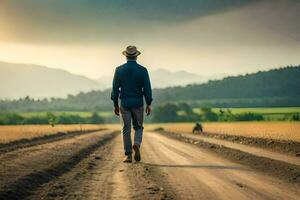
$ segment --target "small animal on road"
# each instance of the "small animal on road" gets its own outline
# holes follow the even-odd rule
[[[202,132],[203,132],[203,128],[201,123],[200,122],[196,122],[192,132],[193,134],[197,134],[198,132],[198,134]]]

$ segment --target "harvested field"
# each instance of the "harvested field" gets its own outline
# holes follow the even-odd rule
[[[18,140],[25,139],[30,139],[38,137],[42,137],[42,136],[55,134],[60,132],[69,133],[67,132],[86,131],[91,131],[98,130],[106,127],[103,126],[105,125],[57,125],[53,127],[49,125],[17,125],[15,126],[0,126],[0,143],[7,143]]]
[[[203,123],[204,131],[207,132],[222,134],[231,135],[250,137],[254,137],[271,139],[295,141],[300,142],[300,122],[216,122],[214,123]],[[179,133],[191,133],[192,129],[194,125],[193,123],[167,123],[165,124],[157,124],[149,125],[147,129],[154,129],[160,127],[164,128],[167,131]]]

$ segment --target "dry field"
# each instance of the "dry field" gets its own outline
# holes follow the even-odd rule
[[[121,134],[111,129],[121,130],[120,124],[111,124],[101,126],[89,125],[82,126],[82,130],[91,130],[101,128],[106,128],[110,130],[94,131],[88,134],[72,134],[52,140],[43,137],[39,142],[24,142],[24,145],[12,144],[0,149],[0,199],[101,199],[240,199],[244,200],[261,199],[299,199],[300,192],[299,185],[299,166],[292,163],[298,162],[297,158],[286,155],[279,157],[277,152],[271,152],[262,148],[257,158],[257,149],[250,149],[238,151],[220,147],[215,148],[203,147],[180,141],[155,132],[145,130],[142,152],[142,163],[122,163],[124,154]],[[62,131],[66,132],[80,130],[80,125],[54,126],[0,126],[0,138],[6,142],[23,138],[31,138]],[[146,128],[153,128],[164,125],[167,130],[189,132],[194,124],[165,124],[149,125],[145,124]],[[248,127],[249,130],[255,126],[260,129],[259,125],[264,123],[248,123],[244,128],[242,123],[227,123],[238,128],[240,132]],[[215,128],[226,123],[210,123],[203,126],[208,129],[210,125]],[[271,122],[264,127],[273,127]],[[281,162],[271,160],[275,157]],[[201,189],[200,194],[197,188]]]
[[[82,131],[91,130],[96,130],[100,128],[105,128],[105,126],[103,125],[57,125],[54,127],[49,126],[51,125],[17,125],[13,126],[0,126],[0,143],[5,143],[10,142],[16,140],[25,139],[29,139],[37,137],[41,137],[41,136],[54,134],[60,132],[70,132],[84,130]]]
[[[237,135],[252,137],[269,138],[285,140],[291,140],[300,142],[300,122],[226,122],[220,123],[216,122],[214,123],[203,123],[204,130],[208,132],[224,134]],[[69,132],[83,130],[95,130],[101,128],[106,128],[112,130],[121,130],[121,124],[108,124],[106,125],[82,125],[80,128],[80,125],[57,125],[54,127],[47,125],[28,125],[6,126],[0,126],[0,143],[5,143],[21,139],[29,139],[46,135],[54,134],[60,132]],[[146,124],[145,126],[146,130],[152,130],[156,128],[161,127],[168,131],[180,133],[190,133],[194,125],[193,123],[166,123],[162,124]]]
[[[300,122],[224,122],[220,123],[216,122],[217,123],[203,123],[204,131],[208,132],[224,134],[237,135],[249,137],[253,137],[268,138],[284,140],[291,140],[300,142]],[[165,124],[155,124],[146,126],[148,130],[152,130],[156,128],[161,127],[168,131],[180,133],[191,133],[192,129],[194,125],[193,123],[167,123]]]

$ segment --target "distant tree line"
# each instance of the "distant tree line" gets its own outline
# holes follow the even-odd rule
[[[199,113],[195,113],[188,104],[182,103],[178,104],[166,103],[168,104],[161,105],[155,108],[153,114],[152,118],[152,122],[191,122],[202,121],[207,122],[226,121],[230,122],[231,121],[260,121],[267,120],[263,115],[258,113],[248,112],[236,114],[232,113],[230,109],[221,109],[220,108],[218,112],[214,112],[211,108],[206,107],[199,109],[202,111]],[[287,116],[282,120],[293,121],[299,121],[299,114],[292,114]]]
[[[277,107],[285,107],[300,106],[300,66],[290,66],[282,68],[240,76],[228,77],[221,80],[216,80],[201,84],[188,85],[184,87],[170,87],[162,89],[153,89],[154,102],[154,106],[160,104],[184,102],[188,103],[192,107]],[[68,98],[33,99],[28,96],[17,100],[0,100],[0,111],[17,112],[44,111],[107,111],[112,109],[112,103],[110,100],[110,89],[103,91],[93,91],[85,93],[82,92],[77,95],[68,95]]]
[[[251,112],[239,114],[234,114],[228,109],[224,110],[220,109],[219,113],[215,112],[210,108],[201,108],[201,113],[199,114],[194,112],[188,104],[183,103],[177,104],[168,103],[160,106],[154,109],[152,121],[155,122],[179,122],[206,121],[210,122],[217,121],[260,121],[264,120],[263,115],[255,113],[251,113]]]
[[[195,112],[188,104],[184,103],[168,103],[159,105],[154,108],[153,113],[149,118],[145,118],[146,122],[160,123],[173,122],[195,122],[199,121],[204,122],[222,122],[245,121],[265,121],[270,120],[262,114],[250,112],[241,113],[235,114],[229,109],[219,109],[218,111],[214,111],[208,107],[204,107],[200,109],[200,112]],[[120,120],[116,116],[112,116],[102,117],[98,113],[94,112],[91,116],[85,117],[79,115],[81,114],[72,114],[68,113],[54,114],[51,112],[49,112],[45,115],[34,115],[24,116],[20,114],[16,113],[0,113],[0,125],[12,125],[35,124],[48,124],[54,126],[57,124],[97,124],[112,123],[116,123]],[[292,113],[290,114],[286,114],[279,120],[290,121],[300,121],[300,115],[297,113]]]
[[[104,118],[99,115],[95,112],[90,116],[88,117],[83,117],[79,115],[62,113],[63,114],[56,115],[50,112],[49,112],[44,116],[27,116],[25,117],[19,114],[15,113],[2,113],[0,116],[0,125],[14,125],[35,124],[48,124],[54,126],[57,124],[103,124],[104,122]]]
[[[242,99],[284,97],[300,97],[300,66],[295,67],[288,67],[266,71],[267,72],[260,72],[232,77],[227,77],[221,80],[210,81],[204,84],[200,84],[189,85],[185,87],[177,87],[161,89],[157,91],[157,95],[160,101],[162,102],[175,99],[177,101],[197,100],[214,99]]]

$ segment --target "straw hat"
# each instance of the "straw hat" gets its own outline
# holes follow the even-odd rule
[[[140,52],[139,52],[135,46],[128,46],[125,51],[122,52],[123,55],[127,57],[136,57],[142,53]]]

